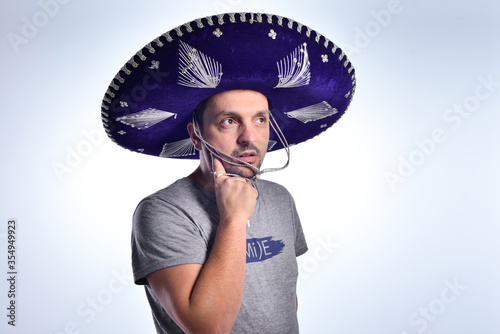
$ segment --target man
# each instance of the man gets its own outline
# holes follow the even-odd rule
[[[105,97],[103,105],[103,121],[110,137],[121,146],[143,153],[176,158],[199,156],[199,166],[192,174],[145,198],[135,210],[132,237],[132,261],[136,283],[145,286],[158,333],[298,333],[296,308],[297,256],[306,252],[307,247],[293,199],[283,186],[257,178],[265,171],[260,169],[266,153],[280,148],[278,142],[288,151],[288,143],[295,144],[313,137],[333,124],[347,108],[355,88],[353,69],[338,48],[309,29],[291,20],[271,15],[250,14],[228,14],[197,20],[169,32],[139,52],[117,76]],[[293,51],[287,56],[276,59],[276,52],[283,53],[283,47]],[[270,74],[273,63],[277,65],[278,74]],[[248,47],[251,42],[258,47],[258,52]],[[178,75],[167,75],[176,70]]]
[[[253,331],[293,333],[297,331],[297,324],[295,308],[295,290],[297,271],[295,257],[305,252],[307,248],[299,221],[291,204],[291,198],[282,187],[257,180],[259,193],[247,179],[256,173],[248,167],[233,166],[212,156],[195,133],[192,122],[188,128],[193,144],[200,152],[200,166],[188,178],[142,202],[138,209],[134,223],[134,246],[149,253],[148,245],[141,244],[153,234],[158,234],[161,227],[153,222],[155,213],[162,204],[183,207],[179,211],[174,208],[167,209],[178,212],[168,214],[178,224],[181,219],[188,229],[192,223],[196,226],[196,234],[203,234],[207,237],[182,234],[184,240],[175,241],[180,235],[164,236],[171,243],[191,243],[189,251],[183,250],[183,256],[190,257],[190,263],[166,267],[148,275],[147,280],[152,291],[150,298],[156,297],[167,314],[186,333],[229,333],[235,324],[242,305],[245,283],[249,294],[244,302],[239,321],[234,329],[236,333]],[[203,112],[203,137],[215,147],[256,167],[260,167],[267,149],[269,134],[269,114],[267,100],[263,94],[254,91],[232,90],[215,95],[211,98]],[[267,208],[262,203],[257,217],[253,216],[258,196],[260,201],[272,201],[271,196],[288,199],[282,205],[274,204],[275,208]],[[246,265],[247,257],[252,260],[258,247],[265,248],[259,256],[274,255],[276,259],[267,259],[268,263],[255,262]],[[286,246],[282,253],[273,248],[272,237],[278,237]],[[204,224],[201,218],[186,218],[207,215],[215,215],[218,210],[219,218]],[[159,256],[163,258],[173,258],[177,255],[166,251]],[[246,266],[249,271],[255,271],[255,275],[245,279]],[[257,236],[270,237],[268,241],[250,237],[255,232]],[[247,231],[247,222],[252,216],[255,220]],[[232,177],[225,175],[226,171],[242,176]],[[292,218],[281,222],[280,215]],[[186,199],[181,199],[187,190],[189,194]],[[162,318],[160,310],[155,318]],[[170,217],[161,217],[165,221],[169,221]],[[198,202],[192,198],[204,198]],[[137,263],[138,270],[143,267]],[[262,324],[254,323],[258,319]]]

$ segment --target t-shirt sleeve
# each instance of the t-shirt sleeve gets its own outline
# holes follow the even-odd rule
[[[308,248],[304,233],[302,227],[301,223],[296,207],[295,203],[292,197],[290,196],[291,200],[292,212],[295,230],[295,252],[297,257],[307,252]]]
[[[147,284],[146,276],[158,270],[172,266],[191,263],[203,264],[206,260],[207,254],[207,242],[197,226],[183,210],[157,197],[151,196],[140,202],[134,213],[132,233],[132,264],[135,284],[143,285]]]

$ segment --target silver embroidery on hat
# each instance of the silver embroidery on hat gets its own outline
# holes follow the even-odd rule
[[[331,41],[325,37],[324,36],[325,40],[324,43],[324,48],[327,49],[328,49],[328,46]],[[332,43],[333,45],[333,42]]]
[[[335,46],[334,42],[332,48],[331,52],[334,54],[338,48],[336,44]]]
[[[152,60],[151,62],[151,66],[150,64],[149,69],[155,70],[159,69],[159,66],[160,62],[155,60]]]
[[[116,118],[116,120],[122,123],[137,129],[142,130],[146,129],[160,122],[173,116],[176,118],[177,114],[160,110],[153,108],[149,108],[139,112]]]
[[[248,13],[250,14],[250,18],[248,22],[251,24],[253,24],[255,21],[256,23],[256,21],[255,17],[254,19],[255,13]],[[243,13],[242,15],[244,15]]]
[[[193,30],[190,23],[185,23],[187,24],[184,24],[185,29],[186,27],[187,32],[193,32]]]
[[[110,96],[112,98],[113,98],[117,95],[111,91],[109,87],[108,88],[106,92],[106,94]]]
[[[301,32],[303,25],[301,23],[297,22],[297,32],[300,33],[301,33]]]
[[[119,82],[123,84],[125,81],[121,76],[119,73],[115,76],[115,79],[119,81]]]
[[[184,35],[181,30],[181,27],[180,26],[173,29],[176,31],[178,37],[182,37]]]
[[[332,108],[330,104],[324,101],[323,102],[306,107],[294,110],[295,111],[285,112],[288,117],[297,119],[305,124],[309,122],[315,121],[334,115],[339,111],[335,108]]]
[[[155,53],[155,50],[151,44],[152,43],[148,44],[145,46],[151,54]]]
[[[310,63],[306,45],[308,44],[304,43],[298,46],[294,51],[277,63],[279,83],[273,88],[293,88],[303,86],[309,84],[311,75],[310,70]]]
[[[272,39],[276,39],[277,34],[272,28],[268,34],[268,36],[272,38]]]
[[[122,71],[128,75],[129,75],[133,72],[132,71],[128,69],[126,65],[128,64],[125,64],[121,69]]]
[[[173,40],[173,39],[170,35],[170,31],[165,33],[161,36],[164,36],[168,42],[172,42]]]
[[[268,24],[272,24],[272,19],[273,15],[265,14],[267,18],[267,22]]]
[[[157,44],[158,47],[163,47],[164,44],[161,42],[159,38],[157,38],[153,41]]]
[[[204,28],[204,26],[201,20],[202,19],[196,19],[195,21],[198,27],[198,28],[202,29],[200,28]]]
[[[224,14],[219,14],[217,15],[218,19],[218,24],[223,25],[225,23],[224,20]]]
[[[215,60],[180,40],[179,59],[179,73],[178,84],[181,85],[194,88],[216,88],[220,81],[223,74],[222,71],[222,65]]]
[[[316,33],[316,34],[315,40],[318,44],[320,40],[320,38],[323,36],[317,32]]]
[[[278,25],[282,26],[283,16],[276,15],[277,19],[277,21]]]
[[[312,31],[308,26],[307,28],[306,35],[309,39]]]
[[[159,156],[168,158],[169,157],[177,157],[194,155],[196,154],[196,150],[190,138],[171,143],[167,143],[163,145],[162,151]]]
[[[267,151],[273,150],[272,149],[277,143],[277,141],[271,140],[268,141],[268,146]]]
[[[128,62],[130,64],[135,68],[137,68],[139,65],[137,62],[136,63],[133,56]]]
[[[142,50],[141,50],[137,52],[137,56],[143,61],[144,61],[148,58],[142,53]]]
[[[213,32],[213,33],[216,37],[220,38],[220,36],[224,33],[218,28],[216,28]]]

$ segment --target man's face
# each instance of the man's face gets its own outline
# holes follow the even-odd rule
[[[203,135],[206,141],[223,152],[246,162],[258,168],[261,166],[268,146],[269,134],[269,107],[266,97],[261,93],[250,90],[231,90],[213,96],[207,106],[203,114]],[[236,166],[223,162],[224,167],[227,173],[234,173],[248,178],[254,176],[254,170],[248,167]]]

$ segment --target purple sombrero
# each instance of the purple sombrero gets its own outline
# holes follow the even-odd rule
[[[314,137],[334,124],[346,112],[354,93],[356,85],[354,68],[341,49],[319,33],[293,20],[280,16],[255,13],[229,13],[198,19],[171,30],[157,38],[143,48],[126,63],[111,82],[102,103],[102,120],[108,136],[119,145],[130,150],[155,156],[175,158],[198,159],[198,153],[191,142],[186,127],[192,118],[192,112],[199,102],[216,93],[234,89],[250,89],[258,91],[267,96],[270,102],[270,109],[290,146]],[[284,148],[275,135],[271,132],[268,151]]]

